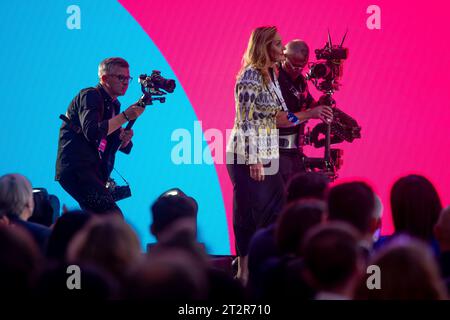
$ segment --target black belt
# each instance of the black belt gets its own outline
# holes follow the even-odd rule
[[[299,149],[298,140],[299,135],[296,133],[288,135],[280,135],[279,138],[279,148],[282,149]]]

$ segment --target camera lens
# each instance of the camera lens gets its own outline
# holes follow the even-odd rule
[[[169,93],[172,93],[174,90],[176,85],[174,80],[168,79],[169,80],[164,80],[164,86],[162,86],[162,90],[163,89]]]
[[[328,75],[329,71],[329,69],[327,65],[323,63],[319,63],[312,66],[311,71],[311,76],[314,78],[321,79],[319,78],[324,78]]]

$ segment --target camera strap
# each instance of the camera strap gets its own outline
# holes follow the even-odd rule
[[[129,185],[128,181],[124,178],[116,168],[113,168],[113,169],[120,177],[125,183],[128,187]]]

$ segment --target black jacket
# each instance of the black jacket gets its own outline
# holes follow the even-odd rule
[[[306,110],[312,107],[315,101],[309,91],[307,83],[304,77],[300,75],[297,79],[293,80],[291,78],[285,70],[281,66],[279,69],[279,76],[278,80],[283,97],[284,100],[289,111],[293,113]],[[293,127],[279,128],[280,135],[285,135],[294,133],[298,133],[303,134],[305,123],[303,123]],[[300,96],[296,97],[297,92]],[[291,89],[295,88],[296,92]]]
[[[67,123],[63,122],[60,128],[58,148],[56,164],[56,172],[55,179],[59,180],[62,174],[67,170],[78,170],[84,167],[92,168],[100,173],[103,180],[106,181],[113,168],[115,159],[115,154],[120,144],[119,133],[120,135],[120,129],[107,136],[108,128],[108,120],[120,113],[120,103],[116,100],[113,101],[101,84],[94,88],[92,87],[81,90],[74,98],[67,109],[66,116],[70,119],[72,126],[81,127],[81,133],[76,133]],[[99,152],[98,148],[102,139],[106,139],[107,143],[106,148],[104,152]],[[126,147],[120,150],[127,154],[131,151],[132,143],[130,142]]]
[[[47,253],[46,252],[48,241],[51,233],[51,229],[45,226],[35,223],[27,221],[22,220],[16,216],[12,216],[10,219],[12,224],[19,226],[27,231],[32,237],[36,243],[43,254]]]

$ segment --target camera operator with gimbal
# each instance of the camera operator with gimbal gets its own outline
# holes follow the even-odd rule
[[[138,118],[144,111],[143,107],[134,104],[120,113],[120,104],[116,97],[123,96],[126,92],[131,78],[129,74],[129,65],[124,59],[115,57],[103,60],[98,67],[99,84],[95,87],[86,88],[81,90],[70,103],[65,116],[60,116],[64,121],[60,129],[56,166],[56,179],[61,185],[79,204],[82,209],[95,213],[122,213],[106,186],[110,174],[114,166],[115,154],[118,150],[127,154],[131,152],[132,144],[131,139],[133,135],[132,130],[124,130],[121,126],[127,122]]]
[[[309,49],[306,43],[301,40],[293,40],[286,44],[285,59],[279,66],[279,75],[278,80],[281,91],[287,110],[278,113],[277,118],[277,125],[279,132],[280,172],[286,187],[290,178],[297,173],[305,171],[303,160],[304,155],[302,151],[305,122],[310,119],[320,119],[325,122],[331,122],[333,116],[332,109],[328,106],[322,105],[318,105],[311,95],[308,89],[307,83],[302,73],[303,68],[307,65],[309,57]]]

